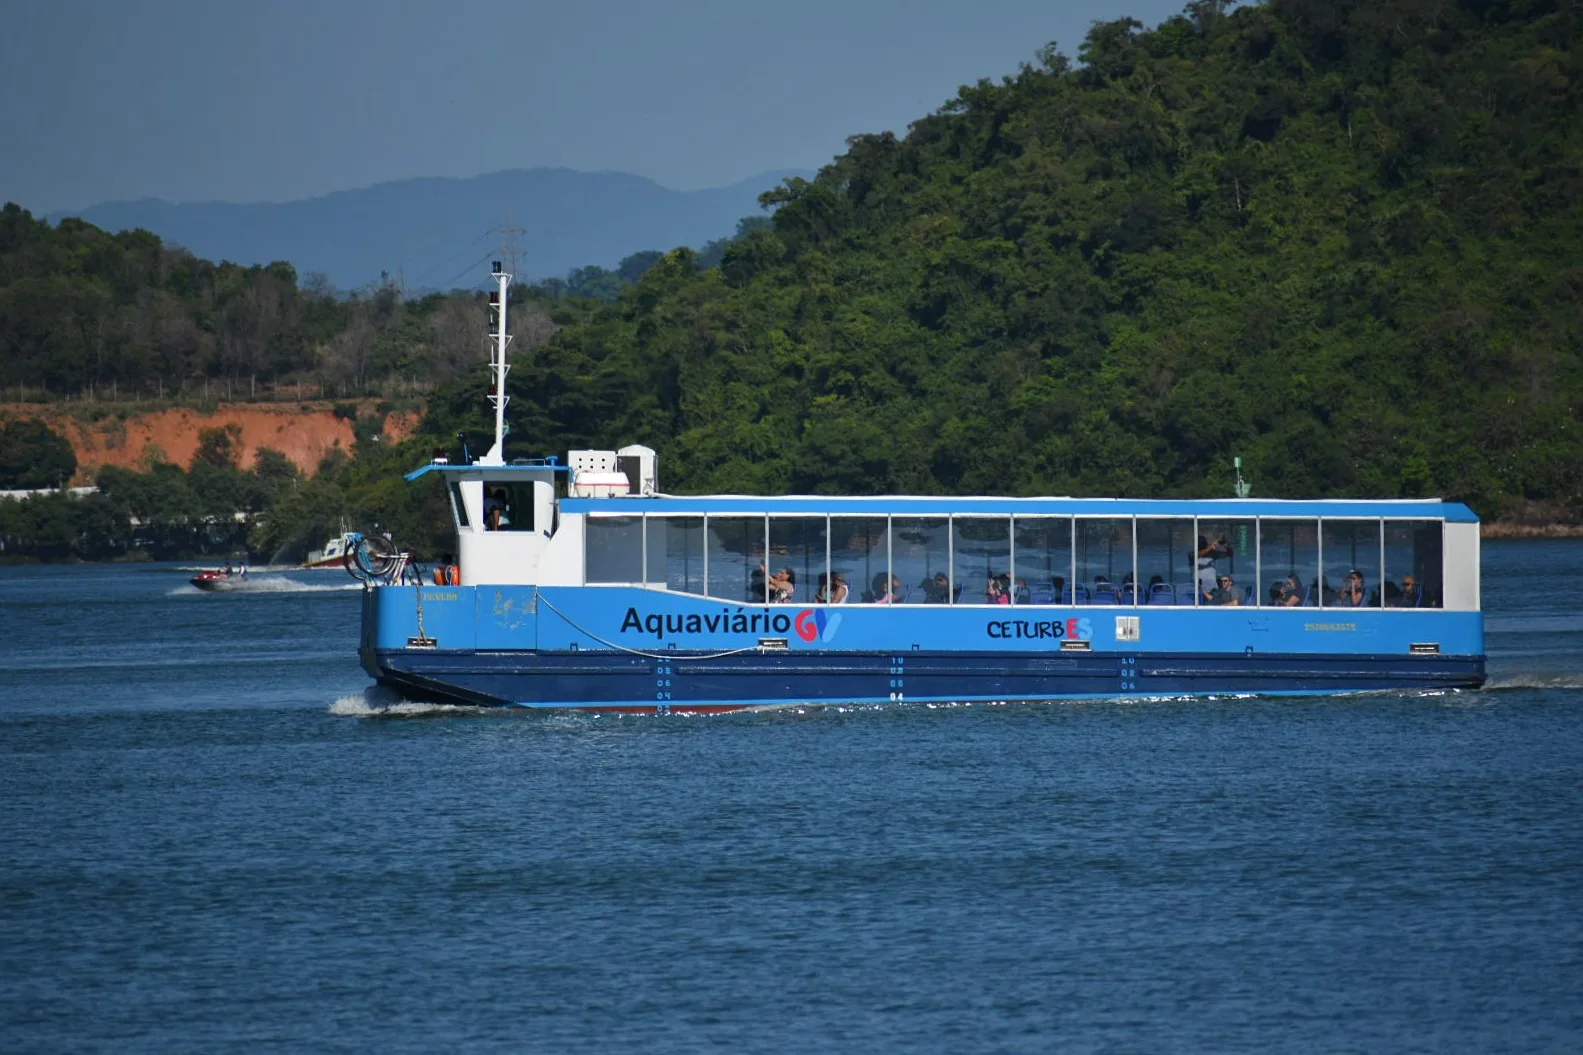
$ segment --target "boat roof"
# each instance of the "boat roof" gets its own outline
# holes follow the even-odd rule
[[[1282,499],[1268,498],[1148,499],[1125,498],[883,495],[867,496],[711,494],[561,498],[563,513],[600,515],[679,514],[748,515],[869,515],[873,516],[1028,515],[1179,517],[1299,517],[1433,519],[1457,523],[1477,523],[1479,517],[1465,504],[1437,499]],[[521,460],[504,465],[430,463],[405,476],[410,482],[430,473],[497,480],[542,478],[543,472],[567,472],[570,468],[554,458]]]
[[[1176,517],[1344,517],[1445,520],[1452,522],[1478,522],[1478,518],[1467,505],[1435,499],[1364,500],[1350,499],[1285,500],[1281,499],[1161,499],[973,496],[820,496],[669,495],[648,497],[567,498],[561,501],[562,512],[613,515],[707,513],[716,515],[801,514],[932,516],[957,515],[1054,515]]]
[[[488,465],[479,463],[457,464],[441,462],[431,462],[405,475],[404,479],[410,482],[432,473],[473,476],[486,475],[491,479],[500,480],[516,477],[533,478],[547,471],[565,473],[570,471],[570,466],[559,463],[556,458],[541,459],[519,459],[510,464]]]

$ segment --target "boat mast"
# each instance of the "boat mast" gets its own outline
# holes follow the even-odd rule
[[[488,453],[478,461],[481,465],[505,465],[503,444],[506,433],[505,410],[509,397],[506,392],[506,378],[509,371],[507,352],[511,338],[508,332],[508,293],[512,275],[504,271],[501,261],[492,261],[492,275],[497,283],[498,289],[490,294],[490,308],[494,315],[491,339],[491,381],[489,396],[495,411],[494,444]]]

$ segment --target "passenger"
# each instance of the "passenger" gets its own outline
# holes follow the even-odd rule
[[[936,572],[932,579],[927,578],[920,584],[924,592],[925,603],[934,604],[945,604],[950,603],[951,591],[948,578],[944,572]]]
[[[230,561],[228,559],[224,564],[222,571],[225,576],[229,577],[233,575],[233,567]]]
[[[1363,575],[1360,570],[1354,569],[1347,576],[1337,603],[1340,607],[1362,607],[1366,605],[1367,598]]]
[[[1218,586],[1208,597],[1206,603],[1218,606],[1240,606],[1242,599],[1240,594],[1235,588],[1234,579],[1229,575],[1219,577]]]
[[[1298,606],[1302,604],[1303,592],[1299,576],[1293,570],[1280,586],[1281,594],[1277,604],[1284,607]]]
[[[769,597],[767,582],[768,578],[767,568],[765,562],[761,560],[758,565],[750,574],[750,579],[748,589],[748,601],[755,603],[765,603]]]
[[[1198,538],[1198,547],[1195,558],[1196,566],[1197,589],[1205,599],[1214,593],[1218,577],[1218,571],[1215,561],[1219,558],[1229,558],[1234,554],[1224,535],[1211,544],[1201,534]]]
[[[891,604],[895,603],[892,590],[887,587],[887,577],[885,573],[879,573],[874,576],[872,585],[873,603],[878,604]]]
[[[770,603],[788,603],[794,599],[796,580],[794,570],[788,567],[774,574],[768,581]]]
[[[998,577],[990,577],[986,584],[986,603],[993,604],[1010,604],[1010,599]]]
[[[850,593],[848,585],[841,573],[833,573],[831,577],[830,598],[828,604],[846,604]]]
[[[1383,583],[1383,598],[1385,607],[1402,607],[1402,589],[1393,582],[1388,580]]]
[[[829,576],[825,573],[820,573],[817,579],[817,583],[814,598],[815,603],[822,604],[829,604]]]
[[[1415,577],[1411,575],[1403,576],[1400,607],[1420,607],[1422,603],[1422,587],[1417,582]]]
[[[1018,605],[1026,605],[1031,603],[1031,589],[1027,580],[1020,577],[1017,581],[1014,603]]]

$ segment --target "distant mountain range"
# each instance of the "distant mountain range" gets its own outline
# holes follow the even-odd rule
[[[488,273],[489,259],[498,258],[503,224],[518,226],[519,275],[527,281],[560,276],[588,264],[610,267],[636,251],[701,245],[734,232],[739,218],[762,214],[756,197],[788,177],[812,172],[768,172],[719,189],[673,191],[641,176],[610,172],[588,173],[558,167],[503,171],[467,179],[430,178],[395,181],[310,199],[277,203],[171,203],[156,199],[106,203],[49,215],[51,221],[74,215],[111,232],[141,227],[204,258],[250,264],[286,260],[302,275],[321,271],[337,289],[354,289],[399,272],[412,291],[470,286]]]

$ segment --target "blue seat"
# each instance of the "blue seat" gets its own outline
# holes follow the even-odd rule
[[[1068,585],[1062,588],[1061,603],[1065,605],[1075,604],[1080,605],[1086,605],[1090,603],[1087,589],[1080,585],[1075,588],[1075,595],[1073,586]]]
[[[1245,590],[1245,596],[1243,602],[1243,606],[1250,606],[1254,605],[1255,599],[1255,594],[1254,587],[1250,585]]]
[[[1114,606],[1118,603],[1118,596],[1113,586],[1095,586],[1092,604]]]
[[[1177,605],[1191,606],[1195,604],[1196,593],[1197,589],[1195,583],[1176,583],[1175,588]]]
[[[1036,605],[1050,605],[1056,602],[1056,591],[1052,581],[1043,580],[1032,582],[1029,587],[1029,603]]]
[[[1133,584],[1127,583],[1122,586],[1119,596],[1119,604],[1130,606],[1139,603],[1135,588]]]
[[[1175,591],[1170,583],[1157,583],[1150,587],[1147,604],[1156,605],[1175,605]]]

